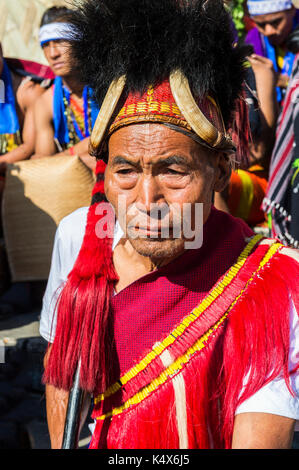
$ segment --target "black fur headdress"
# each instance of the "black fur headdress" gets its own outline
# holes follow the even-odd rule
[[[126,85],[128,90],[142,92],[151,84],[156,84],[166,78],[173,69],[180,68],[188,79],[194,94],[199,97],[205,96],[208,92],[217,97],[226,125],[230,121],[235,101],[239,94],[244,76],[243,62],[245,50],[234,44],[232,21],[221,0],[77,0],[77,7],[74,21],[79,31],[80,39],[74,43],[73,55],[78,62],[81,79],[85,83],[89,83],[94,90],[97,101],[101,103],[112,80],[126,74]]]

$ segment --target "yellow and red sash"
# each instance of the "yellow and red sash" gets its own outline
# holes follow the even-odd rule
[[[214,375],[215,384],[224,368],[223,333],[229,331],[236,318],[239,326],[242,304],[247,305],[244,314],[248,311],[248,303],[256,286],[263,280],[265,293],[269,287],[265,285],[267,274],[272,264],[277,262],[282,245],[278,243],[257,245],[261,237],[256,235],[249,242],[235,263],[216,284],[200,304],[188,315],[164,338],[133,367],[124,374],[102,394],[96,397],[93,417],[98,421],[90,447],[135,448],[153,447],[171,448],[180,446],[179,427],[177,422],[176,403],[174,384],[176,378],[183,378],[188,412],[188,434],[187,439],[189,447],[211,447],[211,432],[208,428],[207,419],[204,409],[208,410],[214,426],[220,426],[219,420],[214,417],[221,414],[215,412],[215,401],[205,405],[209,388],[215,400],[221,402],[229,391],[215,390],[210,381]],[[225,437],[225,431],[218,433],[215,445],[219,447],[225,446],[231,437]],[[240,365],[240,377],[247,373],[249,364],[244,369],[244,364]],[[248,325],[259,334],[259,327],[248,320]],[[264,289],[262,285],[257,290],[257,294]],[[282,288],[280,293],[282,298],[285,292]],[[287,298],[282,303],[285,309]],[[199,396],[195,405],[194,396]],[[204,384],[208,388],[202,393]],[[163,428],[169,426],[169,433]],[[275,286],[275,275],[272,280]],[[241,391],[242,380],[239,386]],[[270,310],[274,311],[272,304]],[[282,349],[288,346],[284,344]]]

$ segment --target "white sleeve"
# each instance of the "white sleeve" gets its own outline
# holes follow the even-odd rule
[[[276,378],[263,387],[257,392],[242,403],[236,410],[236,414],[248,412],[260,412],[273,414],[291,418],[297,420],[296,426],[296,430],[299,430],[299,373],[298,369],[295,373],[290,375],[290,381],[291,387],[294,393],[294,396],[290,393],[282,376]],[[289,367],[291,371],[299,361],[299,323],[298,314],[291,298],[290,313],[290,344]]]
[[[56,302],[69,273],[72,269],[81,247],[84,235],[88,208],[81,208],[63,219],[58,226],[55,237],[52,255],[51,266],[50,272],[46,289],[43,299],[39,330],[42,337],[49,342],[54,342],[56,323],[56,317],[55,312]]]

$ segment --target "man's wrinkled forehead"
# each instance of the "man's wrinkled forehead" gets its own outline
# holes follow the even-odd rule
[[[179,132],[162,124],[152,123],[140,123],[127,126],[120,128],[110,136],[109,143],[109,164],[117,157],[116,162],[120,162],[120,158],[124,157],[128,157],[132,159],[137,159],[144,158],[158,161],[160,157],[167,158],[170,156],[175,156],[189,159],[196,155],[204,153],[209,153],[209,150],[203,148],[189,136],[184,133]]]

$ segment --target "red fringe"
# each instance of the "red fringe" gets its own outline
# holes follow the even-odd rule
[[[269,264],[249,287],[236,306],[230,317],[224,338],[223,351],[224,358],[222,372],[223,382],[223,435],[227,449],[231,446],[235,409],[244,401],[259,390],[263,386],[282,373],[289,389],[292,394],[289,381],[288,360],[289,356],[290,300],[291,296],[298,313],[299,309],[298,286],[299,264],[287,255],[276,254]],[[243,380],[248,375],[247,385],[242,389]]]
[[[175,449],[179,446],[175,412],[173,387],[170,380],[154,394],[149,396],[146,400],[122,414],[114,417],[111,422],[108,417],[105,421],[98,420],[92,438],[89,448],[94,449],[101,447],[113,449],[123,448],[124,449],[146,449],[144,448],[157,449],[166,448],[171,449]]]
[[[57,310],[57,323],[54,342],[52,346],[43,378],[44,382],[66,390],[71,388],[75,371],[80,358],[81,364],[80,384],[82,388],[90,392],[104,390],[106,386],[105,366],[108,361],[109,346],[107,342],[109,303],[117,276],[112,261],[112,238],[97,238],[95,227],[102,217],[97,214],[101,212],[96,210],[98,205],[94,204],[89,209],[85,234],[81,249],[73,269],[59,298]],[[103,181],[98,181],[95,186],[93,194],[97,192],[103,192]],[[104,171],[105,167],[99,164],[97,168],[97,173]]]

